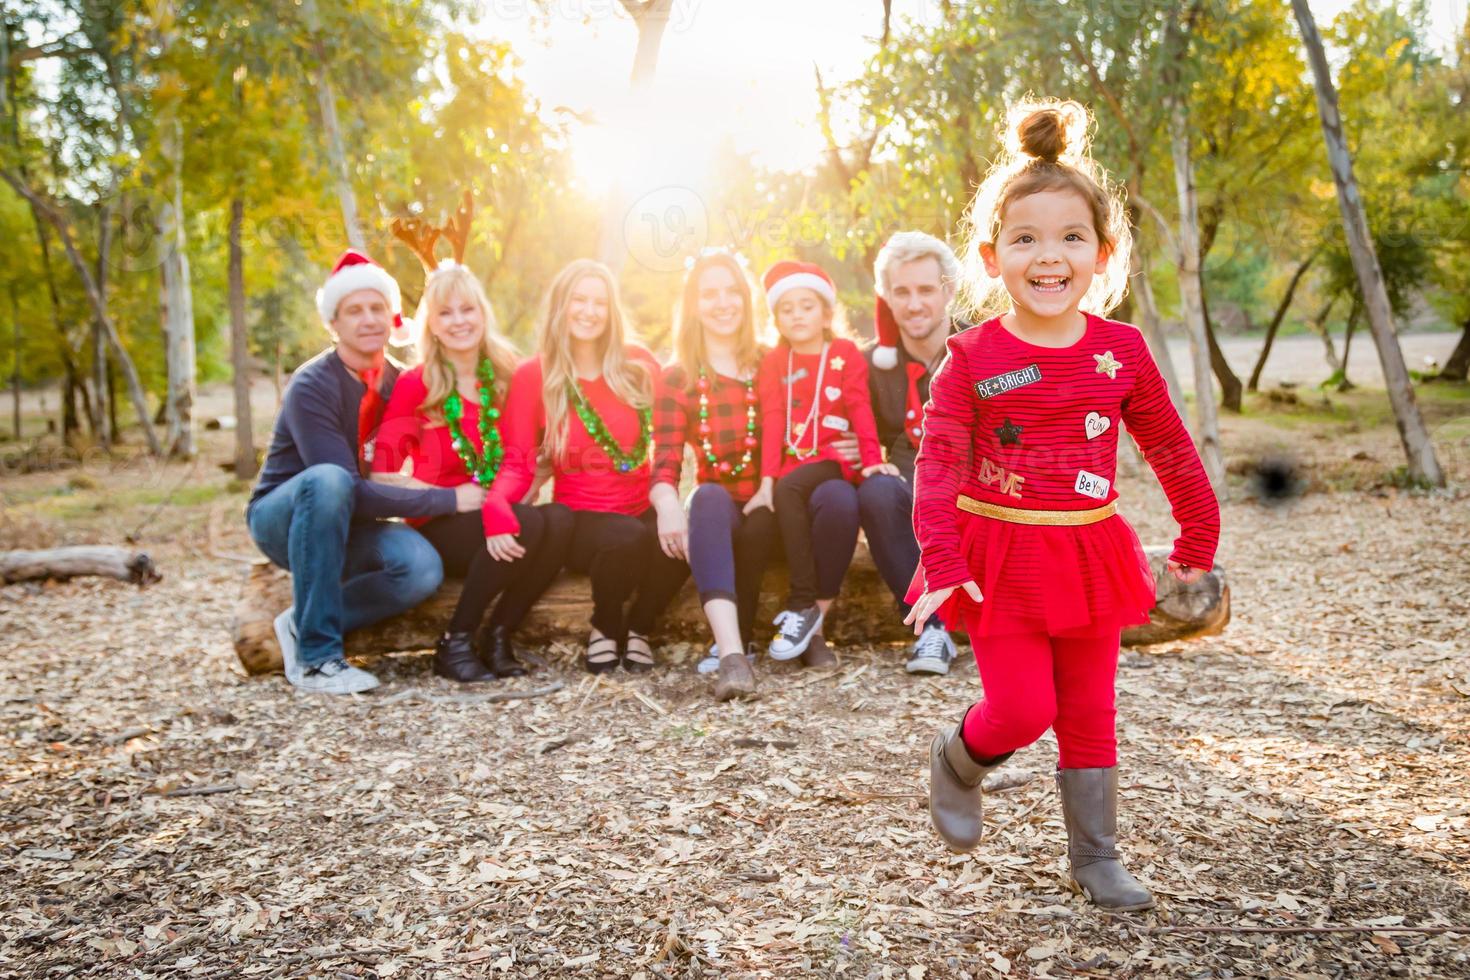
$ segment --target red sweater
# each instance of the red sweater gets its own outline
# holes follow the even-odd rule
[[[619,472],[612,460],[587,432],[573,405],[569,405],[565,458],[550,460],[554,481],[553,499],[575,510],[618,513],[638,516],[648,509],[651,467],[647,458],[629,472]],[[506,456],[486,502],[488,509],[491,495],[505,501],[520,501],[531,488],[547,423],[543,395],[543,374],[539,357],[533,357],[518,367],[510,386],[505,408]],[[598,414],[612,439],[626,451],[639,440],[641,422],[638,411],[619,400],[601,376],[593,380],[577,380],[584,396]],[[651,353],[640,347],[629,345],[628,357],[646,366],[656,387],[661,369]],[[508,507],[494,519],[493,526],[518,533],[519,527]]]
[[[739,380],[710,372],[708,377],[708,419],[700,420],[700,391],[691,389],[682,366],[674,364],[665,371],[656,404],[654,422],[656,441],[653,482],[669,484],[677,488],[681,476],[685,444],[693,445],[698,466],[697,482],[723,484],[735,501],[743,503],[757,492],[760,475],[760,422],[758,402],[755,433],[747,435],[749,407],[746,384]],[[702,448],[706,434],[700,430],[702,424],[707,426],[708,437],[717,462],[712,465]],[[748,450],[752,455],[751,461],[738,475],[733,472]]]
[[[931,591],[960,584],[974,576],[962,546],[957,494],[1008,507],[1035,510],[1090,510],[1114,501],[1119,421],[1125,423],[1162,484],[1181,530],[1172,555],[1175,561],[1205,570],[1212,568],[1220,529],[1218,504],[1192,440],[1168,396],[1167,389],[1141,333],[1133,326],[1088,315],[1086,333],[1074,346],[1059,349],[1040,347],[1021,341],[994,319],[948,339],[949,357],[933,380],[924,418],[924,434],[916,466],[914,516],[925,586]]]
[[[784,340],[762,358],[757,383],[761,413],[761,476],[776,479],[807,462],[830,458],[841,463],[845,478],[855,479],[855,469],[833,450],[832,443],[854,435],[858,440],[862,469],[884,461],[868,390],[868,368],[862,353],[852,341],[837,337],[828,345],[824,372],[821,354],[793,354]],[[788,382],[791,389],[791,442],[804,454],[801,459],[786,452]],[[811,416],[816,431],[796,429]],[[822,374],[822,392],[816,392],[818,371]],[[817,453],[805,456],[812,449],[815,438]],[[818,398],[817,411],[811,414],[813,404]]]
[[[439,487],[452,487],[471,481],[463,462],[453,448],[449,426],[431,421],[419,410],[428,393],[423,377],[423,365],[418,365],[404,372],[395,384],[376,436],[372,468],[374,473],[399,473],[405,460],[412,460],[412,476],[417,480]],[[478,453],[483,449],[479,431],[480,406],[476,400],[465,398],[461,426]],[[503,501],[493,506],[488,499],[482,512],[488,535],[499,532],[489,530],[491,513],[510,509]],[[408,523],[418,527],[427,522],[428,518],[409,518]],[[504,439],[506,418],[503,413],[497,424]]]

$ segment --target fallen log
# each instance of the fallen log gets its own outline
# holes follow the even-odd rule
[[[143,586],[159,581],[161,577],[150,557],[146,553],[113,546],[72,546],[41,550],[21,550],[0,552],[0,580],[7,584],[34,579],[51,579],[64,580],[81,576],[105,576]]]
[[[1188,587],[1165,573],[1168,548],[1149,548],[1149,554],[1159,586],[1159,603],[1148,625],[1125,631],[1124,645],[1145,645],[1219,633],[1230,620],[1230,595],[1224,571],[1218,568]],[[904,641],[913,635],[902,623],[890,591],[881,579],[862,540],[825,631],[834,644],[865,644]],[[232,631],[235,649],[247,673],[257,674],[280,670],[281,660],[272,619],[292,602],[289,575],[271,564],[250,567],[236,610]],[[348,635],[345,647],[348,655],[365,655],[431,648],[450,617],[460,592],[460,583],[449,579],[434,597],[412,610]],[[531,645],[584,638],[591,610],[590,584],[586,576],[563,573],[537,604],[517,635],[518,640]],[[684,588],[661,620],[659,640],[706,641],[709,629],[691,581]],[[765,577],[757,623],[770,623],[787,586],[785,567],[773,566]]]

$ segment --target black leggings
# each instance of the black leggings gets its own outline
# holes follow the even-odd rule
[[[645,635],[651,633],[656,620],[675,596],[690,573],[688,565],[683,559],[669,558],[658,545],[655,511],[651,508],[638,517],[608,512],[573,511],[573,533],[567,559],[568,568],[590,575],[593,600],[591,625],[607,636],[622,642],[629,631]],[[626,602],[636,592],[633,604],[625,613]]]
[[[486,549],[481,514],[478,510],[435,518],[419,529],[442,558],[446,574],[464,578],[460,599],[447,630],[451,632],[476,632],[492,599],[500,595],[489,624],[515,630],[564,565],[573,527],[572,512],[563,505],[554,503],[541,506],[511,505],[522,530],[516,537],[527,553],[510,563],[492,558]]]
[[[837,598],[855,550],[860,522],[857,489],[844,479],[840,465],[834,459],[805,463],[776,481],[774,492],[775,512],[786,554],[790,578],[790,587],[786,604],[788,610],[804,611],[817,601]]]

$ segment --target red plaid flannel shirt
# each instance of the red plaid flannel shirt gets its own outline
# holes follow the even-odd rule
[[[699,431],[699,395],[689,383],[681,366],[673,365],[665,370],[655,403],[654,422],[655,447],[653,481],[679,485],[686,443],[693,447],[698,464],[697,483],[715,482],[724,485],[736,502],[745,502],[758,490],[760,481],[759,412],[757,407],[756,443],[751,449],[752,459],[740,476],[721,475],[705,456]],[[738,466],[746,450],[747,421],[746,386],[742,382],[716,374],[710,374],[711,386],[708,394],[711,447],[717,459]]]

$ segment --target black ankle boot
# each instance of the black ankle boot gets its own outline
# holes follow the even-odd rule
[[[508,627],[501,625],[492,625],[482,633],[480,656],[484,664],[499,677],[518,677],[527,675],[527,670],[517,659],[511,637],[512,632]]]
[[[462,683],[491,681],[496,680],[498,675],[480,662],[470,632],[449,632],[444,634],[436,644],[434,670],[436,674]]]

